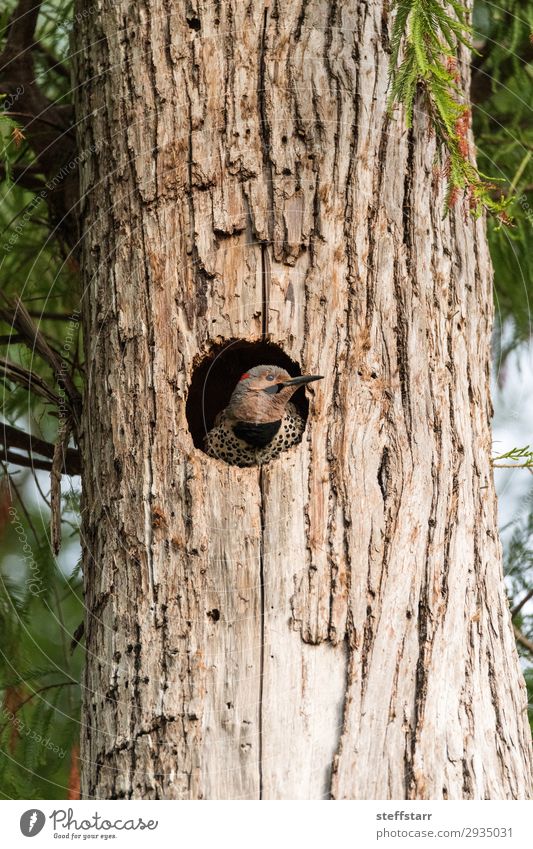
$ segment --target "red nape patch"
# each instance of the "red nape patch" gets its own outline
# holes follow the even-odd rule
[[[244,373],[241,377],[239,382],[250,377],[250,374],[248,373]]]

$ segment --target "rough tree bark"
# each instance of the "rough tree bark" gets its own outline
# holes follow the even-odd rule
[[[386,2],[318,0],[174,3],[169,0],[92,0],[76,29],[79,148],[100,150],[82,161],[84,310],[87,369],[84,429],[84,534],[88,653],[82,742],[83,792],[87,797],[247,799],[312,798],[524,798],[530,794],[530,744],[525,695],[504,591],[490,456],[489,348],[492,318],[491,272],[484,227],[457,210],[443,221],[443,185],[434,168],[435,144],[422,109],[412,132],[385,112],[389,53]],[[326,375],[312,394],[304,442],[260,471],[226,466],[195,449],[184,412],[193,367],[213,344],[234,339],[273,340],[308,372]]]

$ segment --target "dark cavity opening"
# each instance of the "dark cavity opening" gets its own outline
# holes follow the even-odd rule
[[[233,391],[242,374],[256,365],[271,364],[283,368],[293,377],[303,374],[298,363],[293,360],[277,345],[267,342],[250,342],[242,340],[232,340],[228,342],[213,346],[207,355],[198,360],[194,367],[186,404],[186,414],[189,428],[195,447],[203,450],[205,434],[213,427],[217,414],[227,406]],[[303,385],[292,397],[292,402],[298,409],[304,420],[307,421],[309,405]]]

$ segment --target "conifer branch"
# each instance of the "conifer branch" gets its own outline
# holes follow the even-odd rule
[[[516,447],[492,459],[492,464],[494,468],[526,468],[533,469],[533,449],[532,451],[528,445],[521,448]],[[505,460],[512,461],[508,463],[504,463]]]
[[[492,194],[495,187],[478,170],[472,159],[469,140],[471,113],[459,86],[457,54],[459,43],[471,48],[469,39],[471,31],[466,18],[466,7],[458,0],[393,0],[391,10],[395,12],[391,38],[392,52],[391,60],[389,110],[397,103],[405,106],[407,126],[412,127],[415,102],[419,93],[423,96],[433,131],[446,152],[446,161],[441,172],[447,181],[445,208],[446,213],[463,195],[472,215],[477,218],[485,210],[496,217],[501,223],[511,223],[506,211],[512,199],[502,197],[496,201]]]

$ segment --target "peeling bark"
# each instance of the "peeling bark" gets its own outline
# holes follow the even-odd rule
[[[489,344],[492,321],[491,274],[484,225],[455,213],[442,220],[443,188],[433,169],[436,149],[422,110],[408,133],[400,114],[387,117],[388,40],[384,2],[193,2],[98,0],[98,14],[80,17],[77,34],[79,150],[101,149],[82,160],[84,319],[88,377],[84,417],[84,550],[88,658],[82,751],[82,794],[102,798],[394,798],[398,799],[525,798],[530,794],[530,743],[525,697],[503,585],[490,454]],[[308,372],[327,376],[313,390],[304,442],[261,470],[228,467],[194,448],[184,412],[193,365],[213,344],[236,338],[275,341]]]

